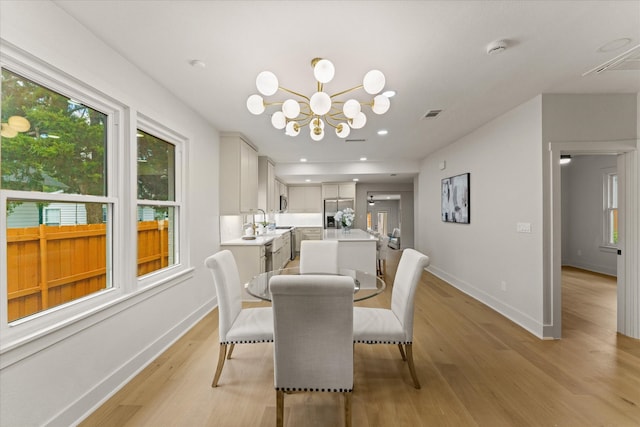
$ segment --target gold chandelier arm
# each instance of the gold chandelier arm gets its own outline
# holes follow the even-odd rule
[[[358,89],[363,88],[363,85],[361,85],[348,89],[345,90],[332,95],[330,95],[330,98],[338,97],[338,96],[354,91]]]
[[[299,93],[283,87],[279,87],[280,90],[287,92],[300,97],[307,100],[308,101],[310,101],[310,98],[304,95]]]

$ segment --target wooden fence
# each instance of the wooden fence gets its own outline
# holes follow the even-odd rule
[[[92,224],[87,225],[53,226],[41,225],[37,227],[7,229],[7,264],[8,318],[9,322],[85,296],[107,288],[107,270],[106,265],[107,255],[106,224]],[[147,221],[138,223],[138,276],[160,269],[168,265],[168,221]]]

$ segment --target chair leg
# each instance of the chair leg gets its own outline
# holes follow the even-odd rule
[[[403,361],[405,361],[407,360],[406,357],[402,344],[398,344],[398,347]]]
[[[350,392],[346,392],[342,394],[344,394],[345,404],[345,426],[347,427],[351,427],[352,425],[352,393]]]
[[[233,343],[231,343],[229,349],[229,351],[227,355],[227,359],[231,359],[231,356],[233,351],[235,347],[235,344]]]
[[[216,370],[212,384],[212,387],[217,387],[217,384],[222,371],[225,360],[227,345],[228,344],[220,344],[220,347],[218,361]]]
[[[419,390],[421,387],[416,374],[413,358],[412,348],[412,344],[406,344],[406,351],[408,363],[411,375],[414,383],[414,387]]]
[[[284,391],[280,390],[276,390],[276,423],[277,427],[281,427],[283,426],[284,416]]]

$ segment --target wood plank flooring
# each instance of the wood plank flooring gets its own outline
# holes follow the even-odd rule
[[[416,295],[414,330],[414,358],[422,389],[414,390],[406,363],[401,360],[397,347],[390,345],[356,345],[353,402],[353,426],[640,426],[640,341],[616,334],[616,279],[567,268],[563,272],[563,339],[555,341],[540,340],[495,312],[428,273],[424,273]],[[218,353],[217,310],[216,309],[83,422],[81,426],[275,426],[275,392],[273,388],[272,344],[239,345],[225,365],[218,388],[210,388]],[[285,426],[342,426],[341,397],[336,394],[304,393],[285,397]],[[388,288],[383,295],[356,304],[366,306],[389,307],[391,287],[400,251],[391,251],[386,278]]]

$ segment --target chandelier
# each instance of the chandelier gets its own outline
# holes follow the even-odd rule
[[[247,100],[247,108],[254,115],[261,115],[268,106],[280,106],[280,110],[274,112],[271,118],[272,125],[279,130],[284,129],[286,135],[294,137],[298,135],[303,127],[308,125],[310,136],[315,142],[324,139],[326,125],[334,129],[336,134],[340,138],[346,138],[350,133],[351,129],[359,129],[365,126],[367,118],[362,110],[362,106],[369,106],[374,113],[380,115],[386,113],[390,106],[389,97],[380,93],[385,86],[385,76],[380,70],[371,70],[365,74],[362,84],[330,95],[324,91],[324,85],[333,79],[335,72],[334,65],[328,59],[316,58],[310,61],[317,84],[316,92],[308,96],[280,86],[277,78],[274,73],[267,71],[260,72],[256,79],[256,86],[261,95],[253,94]],[[360,89],[374,97],[366,101],[360,101],[354,98],[350,98],[345,101],[343,96]],[[280,101],[267,102],[264,98],[275,94],[279,90],[294,96]]]
[[[30,129],[30,125],[29,121],[25,118],[20,116],[12,116],[8,118],[7,123],[1,123],[1,127],[0,136],[7,138],[13,138],[17,136],[19,132],[25,132]]]

